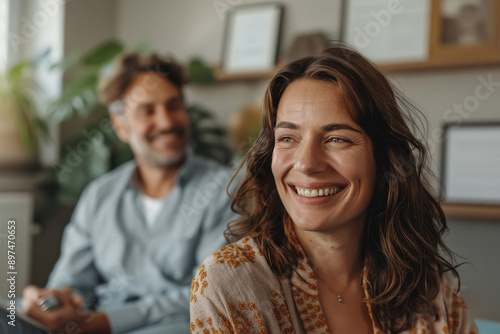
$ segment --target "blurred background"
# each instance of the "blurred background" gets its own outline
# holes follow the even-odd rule
[[[363,49],[381,65],[393,81],[426,115],[428,122],[426,138],[432,153],[431,169],[439,176],[442,162],[443,125],[451,122],[457,125],[473,122],[500,123],[500,35],[498,29],[498,3],[481,0],[427,0],[412,10],[426,20],[412,22],[399,15],[399,8],[389,8],[386,1],[296,0],[274,1],[283,8],[280,36],[275,41],[277,56],[271,68],[257,71],[230,72],[225,66],[228,43],[235,43],[230,36],[235,13],[244,6],[268,3],[256,0],[0,0],[0,70],[1,78],[0,165],[1,277],[8,271],[6,254],[7,220],[16,219],[17,286],[18,296],[26,283],[34,283],[43,286],[58,255],[61,235],[81,191],[88,182],[130,158],[130,151],[118,142],[110,126],[106,108],[98,103],[95,93],[98,79],[109,72],[113,58],[126,51],[155,52],[173,57],[185,66],[191,82],[185,89],[193,133],[192,150],[231,165],[237,164],[260,129],[260,105],[267,83],[275,70],[274,63],[317,52],[330,40],[348,39],[361,49],[366,45],[381,45],[385,30],[406,34],[384,41],[384,50]],[[458,269],[462,276],[462,293],[475,317],[500,321],[500,291],[497,286],[500,281],[500,203],[485,205],[445,205],[450,227],[446,239],[451,249],[461,256],[459,262],[468,262]],[[400,60],[389,57],[398,47],[411,55],[398,55]],[[5,297],[6,285],[0,284],[0,294]],[[373,11],[373,3],[387,11]],[[440,192],[440,183],[437,178],[433,185]],[[411,2],[401,0],[402,7]]]

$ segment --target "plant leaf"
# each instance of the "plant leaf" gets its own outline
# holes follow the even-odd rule
[[[198,58],[194,58],[188,63],[187,70],[188,76],[191,82],[200,83],[211,83],[215,81],[215,77],[213,71],[210,67],[206,66],[202,60]]]
[[[74,52],[69,55],[65,57],[61,60],[60,61],[53,64],[49,67],[50,70],[61,69],[59,70],[65,71],[70,68],[76,65],[80,59],[80,55],[78,53]]]
[[[102,66],[108,63],[114,59],[118,55],[124,50],[123,44],[115,40],[109,40],[99,45],[90,51],[83,57],[83,61],[84,65],[89,66]]]
[[[95,98],[89,98],[89,92],[94,92],[97,86],[98,78],[96,73],[90,73],[70,83],[64,90],[60,98],[51,105],[49,109],[49,120],[56,122],[60,122],[69,119],[73,113],[73,106],[80,116],[88,116],[96,104],[88,102],[95,102]],[[80,104],[82,100],[87,102],[87,104]],[[74,102],[76,98],[78,101]]]
[[[36,115],[35,106],[29,98],[19,92],[15,97],[15,103],[13,104],[13,108],[14,116],[19,137],[24,148],[28,153],[32,153],[36,151],[38,144],[37,142],[35,122]]]
[[[46,49],[41,52],[37,55],[35,57],[30,63],[31,67],[36,67],[41,63],[49,56],[51,52],[51,48],[49,47],[46,48]]]
[[[19,83],[22,79],[24,72],[30,65],[31,64],[27,61],[21,61],[9,70],[8,74],[7,79],[11,84],[11,85],[15,85]]]
[[[72,105],[75,110],[76,110],[80,117],[85,117],[87,113],[86,112],[87,110],[86,105],[83,98],[79,95],[75,95],[72,100]]]
[[[81,193],[88,183],[110,170],[110,150],[101,140],[94,140],[91,142],[85,138],[76,138],[71,145],[67,145],[61,153],[61,160],[59,165],[65,169],[65,173],[58,178],[60,186],[60,191],[57,197],[59,202],[69,205],[74,205],[80,197]]]
[[[150,45],[148,43],[144,42],[137,44],[131,51],[131,52],[136,53],[142,53],[149,52],[151,49]]]

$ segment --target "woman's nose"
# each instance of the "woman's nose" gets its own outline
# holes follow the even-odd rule
[[[316,143],[314,140],[304,140],[300,145],[297,151],[296,159],[294,167],[299,172],[307,175],[311,174],[320,173],[325,171],[327,167],[327,163],[325,159],[325,153],[320,143]]]

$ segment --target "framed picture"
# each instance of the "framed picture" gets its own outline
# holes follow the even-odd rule
[[[432,20],[430,53],[432,58],[439,61],[461,64],[467,64],[496,63],[500,62],[500,1],[496,0],[433,0],[433,16]]]
[[[441,0],[440,9],[441,32],[440,37],[440,43],[444,46],[477,46],[489,43],[492,39],[493,29],[493,18],[491,14],[493,11],[491,0]]]
[[[448,203],[471,204],[481,204],[500,205],[500,122],[492,122],[490,123],[477,123],[445,124],[444,129],[444,140],[442,145],[441,176],[441,194],[443,201]]]
[[[276,63],[279,50],[282,17],[283,15],[283,5],[274,3],[267,3],[236,7],[229,12],[226,21],[223,55],[222,68],[225,72],[232,73],[257,72],[268,71],[274,68]]]
[[[341,31],[342,40],[353,46],[372,60],[380,64],[392,64],[427,61],[429,54],[429,36],[431,12],[431,0],[420,0],[416,1],[410,0],[387,1],[359,0],[343,0],[342,5],[343,15]]]

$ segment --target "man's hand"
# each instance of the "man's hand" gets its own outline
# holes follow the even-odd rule
[[[23,290],[23,294],[21,304],[22,309],[26,311],[31,307],[31,304],[36,303],[39,299],[44,297],[47,293],[48,289],[40,288],[34,285],[29,285]],[[77,307],[83,307],[83,299],[79,295],[72,293],[72,303]]]
[[[38,321],[50,330],[59,333],[110,333],[110,325],[105,314],[101,313],[88,311],[83,308],[83,300],[68,287],[57,290],[53,290],[41,289],[35,286],[28,286],[23,292],[22,306],[27,315]],[[57,299],[60,305],[53,309],[43,311],[37,302],[41,298],[46,298],[51,296]]]
[[[31,304],[36,302],[40,297],[41,293],[45,291],[45,289],[40,288],[34,285],[28,285],[28,286],[24,288],[22,298],[21,305],[22,309],[26,311],[30,308]]]

